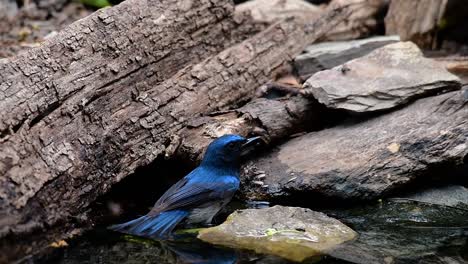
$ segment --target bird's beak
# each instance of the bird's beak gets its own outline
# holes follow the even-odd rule
[[[247,139],[246,141],[242,146],[243,149],[253,146],[258,142],[259,142],[260,138],[259,136],[255,137],[252,137]]]
[[[261,141],[261,137],[257,136],[258,137],[254,137],[248,138],[242,146],[241,149],[241,156],[247,156],[252,150],[256,144],[260,142]]]

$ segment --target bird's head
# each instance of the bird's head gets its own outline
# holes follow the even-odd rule
[[[239,135],[230,134],[222,136],[210,143],[206,151],[203,159],[202,164],[221,165],[236,165],[239,163],[239,159],[246,147],[251,145],[257,141],[260,137],[246,138]]]

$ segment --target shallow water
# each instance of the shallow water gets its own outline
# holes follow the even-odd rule
[[[399,199],[379,202],[370,205],[344,209],[327,210],[325,213],[342,221],[359,233],[359,238],[335,249],[326,256],[307,260],[306,263],[468,263],[468,208],[444,206]],[[161,242],[124,235],[109,231],[104,228],[98,228],[71,242],[68,247],[59,249],[49,255],[41,257],[37,262],[50,263],[206,263],[291,263],[278,257],[261,255],[246,251],[217,247],[204,243],[191,236],[186,236],[175,242]]]

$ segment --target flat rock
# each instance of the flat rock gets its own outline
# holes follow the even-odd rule
[[[340,65],[350,60],[361,57],[368,54],[372,51],[388,44],[397,42],[400,40],[399,36],[379,36],[364,39],[347,41],[337,41],[325,42],[309,45],[302,54],[296,56],[293,63],[296,71],[303,80],[307,79],[314,73]]]
[[[421,99],[404,108],[357,123],[352,122],[316,132],[309,133],[291,140],[281,145],[276,149],[245,164],[241,178],[241,194],[246,198],[255,200],[300,199],[315,195],[345,199],[373,199],[387,195],[417,180],[430,181],[431,177],[438,173],[448,173],[448,168],[464,167],[466,171],[468,160],[468,97],[465,96],[467,90],[463,90]],[[466,176],[468,172],[462,172]]]
[[[427,189],[423,191],[411,194],[403,197],[403,199],[407,199],[415,201],[422,202],[430,204],[442,205],[454,207],[468,208],[468,190],[466,187],[458,185],[449,185],[447,186]]]
[[[276,255],[294,261],[302,261],[310,257],[323,254],[337,246],[347,241],[354,239],[357,235],[354,231],[339,221],[329,217],[322,213],[303,208],[294,207],[274,206],[274,207],[259,209],[249,209],[237,211],[230,215],[224,223],[218,226],[202,230],[197,237],[202,240],[214,244],[237,248],[253,250],[259,253]]]
[[[425,57],[416,45],[411,42],[397,42],[377,49],[365,56],[351,61],[331,69],[318,72],[309,78],[304,85],[306,95],[314,97],[329,108],[343,109],[355,112],[365,112],[388,109],[407,103],[411,99],[440,91],[447,90],[459,89],[461,85],[459,78],[449,72],[439,63]]]

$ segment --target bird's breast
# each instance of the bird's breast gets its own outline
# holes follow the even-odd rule
[[[190,224],[203,223],[210,224],[213,218],[230,200],[231,199],[225,199],[225,200],[214,202],[195,208],[191,210],[189,215],[187,218],[187,223]]]

